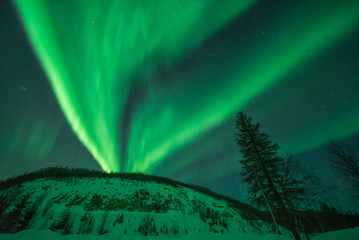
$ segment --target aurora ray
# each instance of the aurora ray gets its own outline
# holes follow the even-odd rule
[[[31,1],[16,0],[16,3],[32,44],[50,80],[62,109],[77,135],[99,162],[103,169],[114,171],[132,171],[153,172],[173,154],[193,143],[228,120],[240,109],[244,108],[264,92],[282,81],[289,81],[286,76],[324,53],[359,26],[358,1],[329,2],[330,6],[321,11],[321,2],[317,3],[307,12],[307,6],[295,7],[291,16],[283,17],[267,27],[276,38],[269,40],[248,39],[258,41],[256,52],[234,44],[224,52],[224,60],[206,64],[201,59],[183,72],[179,69],[175,75],[166,74],[166,69],[172,69],[179,62],[189,60],[189,56],[226,27],[233,20],[249,11],[256,1],[124,1],[112,1],[105,5],[97,1],[37,1],[35,6]],[[358,119],[358,113],[344,115],[339,121],[330,122],[320,128],[311,129],[307,134],[289,139],[282,138],[290,150],[297,153],[324,143],[329,136],[335,139],[343,138],[359,131],[356,125],[349,124],[346,132],[338,130],[339,124]],[[197,160],[197,156],[208,154],[217,143],[211,142],[183,162],[173,164],[172,171],[178,167],[184,168]],[[306,18],[298,24],[297,17],[299,12],[306,12]],[[202,84],[207,84],[207,89],[203,91]]]
[[[197,46],[227,22],[250,7],[256,1],[250,0],[237,2],[225,1],[220,2],[207,0],[197,1],[114,1],[108,1],[106,5],[101,1],[48,1],[44,0],[28,1],[17,0],[16,4],[32,44],[50,80],[61,107],[76,134],[99,162],[103,169],[111,171],[119,171],[121,163],[119,149],[121,145],[119,121],[124,118],[125,106],[131,84],[135,81],[141,81],[144,75],[149,74],[159,64],[164,64],[169,61],[173,61]],[[138,69],[142,69],[142,74],[136,74]],[[206,21],[206,25],[201,24]]]
[[[149,119],[144,119],[138,115],[134,120],[138,129],[142,129],[144,124],[155,123],[147,129],[152,129],[150,133],[137,132],[137,137],[133,137],[131,149],[140,142],[160,143],[143,150],[143,155],[138,156],[142,151],[132,151],[136,156],[130,159],[138,159],[129,169],[137,171],[147,171],[156,167],[166,157],[177,149],[182,147],[209,130],[217,126],[227,119],[232,117],[238,109],[243,108],[264,91],[283,80],[285,75],[312,59],[313,54],[318,55],[327,49],[330,44],[335,44],[354,28],[359,26],[359,15],[356,10],[359,6],[359,2],[354,1],[343,4],[337,3],[319,16],[315,10],[302,25],[302,31],[293,35],[291,23],[295,22],[295,19],[287,19],[284,25],[278,28],[278,39],[271,44],[265,42],[261,49],[261,53],[248,59],[242,58],[237,62],[224,63],[223,66],[233,66],[230,72],[222,66],[216,66],[215,71],[220,72],[224,80],[217,79],[216,84],[198,100],[198,90],[191,86],[195,90],[185,88],[182,93],[175,96],[167,96],[164,101],[170,106],[172,102],[176,103],[176,107],[168,107],[157,119],[153,111],[153,106],[146,106],[141,113],[148,112]],[[306,143],[306,138],[294,139],[288,144],[288,148],[296,153],[324,143],[329,139],[325,136],[330,136],[334,139],[341,139],[359,131],[358,127],[351,127],[339,134],[337,130],[327,127],[328,134],[323,136],[323,129],[311,132],[311,141]],[[192,76],[184,76],[193,82],[200,75],[203,80],[210,79],[213,83],[214,73],[207,69],[200,69],[196,73],[191,72]],[[354,116],[348,116],[345,121],[355,123],[359,113]],[[185,121],[179,122],[175,119],[182,119],[185,112],[187,116]],[[166,121],[171,122],[170,129],[166,128]],[[335,122],[330,125],[340,126],[340,122]],[[250,62],[243,67],[240,62]],[[307,29],[305,28],[312,22],[316,22]],[[183,96],[191,101],[183,101]],[[234,61],[232,57],[228,57],[229,61]],[[232,48],[229,54],[233,54]]]

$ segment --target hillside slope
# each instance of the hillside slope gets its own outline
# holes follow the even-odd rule
[[[266,234],[274,232],[274,226],[269,223],[254,219],[253,215],[244,209],[237,208],[224,199],[220,199],[179,184],[167,184],[154,181],[144,181],[132,179],[93,177],[72,177],[52,178],[46,177],[23,182],[0,191],[0,232],[5,233],[13,233],[28,229],[35,231],[50,231],[62,234],[77,234],[83,236],[113,235],[120,236],[149,236],[184,237],[196,234],[214,233],[219,236],[245,233]],[[280,230],[285,235],[291,235],[284,229]]]

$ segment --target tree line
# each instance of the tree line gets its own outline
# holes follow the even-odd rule
[[[163,177],[139,173],[116,173],[114,172],[110,173],[98,170],[81,168],[71,168],[59,166],[55,167],[44,168],[28,173],[27,172],[21,175],[12,177],[3,181],[0,181],[0,216],[1,214],[1,210],[6,206],[5,202],[8,201],[1,191],[13,187],[19,188],[26,182],[42,178],[55,179],[62,180],[60,179],[77,178],[117,178],[131,180],[136,180],[144,182],[155,182],[168,185],[175,187],[181,186],[186,187],[211,196],[216,199],[220,200],[223,199],[227,201],[229,206],[237,208],[243,212],[243,218],[248,219],[262,219],[268,222],[265,211],[261,211],[247,203],[244,203],[233,198],[216,193],[207,188],[193,184],[189,184]]]
[[[279,154],[279,145],[270,141],[269,136],[261,131],[259,123],[254,122],[252,118],[243,112],[239,112],[236,117],[236,141],[242,155],[240,162],[242,169],[243,181],[247,183],[250,202],[260,209],[266,209],[269,213],[279,233],[279,224],[286,227],[291,232],[296,240],[301,240],[301,235],[305,234],[306,240],[310,239],[309,233],[333,230],[348,227],[359,226],[359,215],[355,213],[342,214],[334,208],[328,206],[320,200],[331,188],[322,184],[318,176],[314,171],[310,171],[304,167],[300,161],[296,159],[289,153],[284,157]],[[342,146],[332,142],[330,149],[332,166],[345,181],[349,184],[351,192],[354,192],[354,197],[359,198],[359,159],[354,151],[348,151]],[[318,212],[313,210],[314,204],[320,204],[322,211]]]

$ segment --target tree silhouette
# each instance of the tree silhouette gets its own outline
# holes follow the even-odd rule
[[[248,183],[249,188],[250,200],[259,207],[267,207],[271,214],[275,223],[278,218],[274,216],[274,211],[281,218],[281,222],[286,224],[296,240],[301,240],[300,236],[296,228],[293,218],[289,213],[283,196],[279,194],[281,176],[280,171],[280,165],[283,164],[283,159],[277,153],[279,146],[269,140],[269,136],[259,130],[260,126],[259,123],[254,123],[251,117],[246,116],[242,111],[237,114],[236,124],[237,130],[237,143],[239,146],[243,157],[240,161],[243,168],[242,174],[244,177],[244,181]]]
[[[355,152],[348,147],[343,145],[340,145],[334,142],[332,142],[329,149],[331,156],[332,167],[338,174],[348,185],[348,189],[351,195],[359,200],[359,157],[356,152]]]

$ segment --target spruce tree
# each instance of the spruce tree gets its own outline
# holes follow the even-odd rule
[[[248,185],[251,202],[255,204],[258,207],[267,207],[276,223],[276,219],[273,212],[281,218],[281,222],[286,223],[296,240],[300,240],[301,239],[294,222],[284,202],[283,196],[279,194],[279,182],[281,178],[280,170],[280,166],[283,162],[283,158],[278,155],[279,146],[269,140],[269,136],[267,134],[260,132],[260,123],[254,123],[251,117],[247,116],[242,111],[237,114],[236,124],[237,130],[237,143],[239,146],[243,157],[240,161],[243,169],[242,174],[244,176],[244,180]]]

